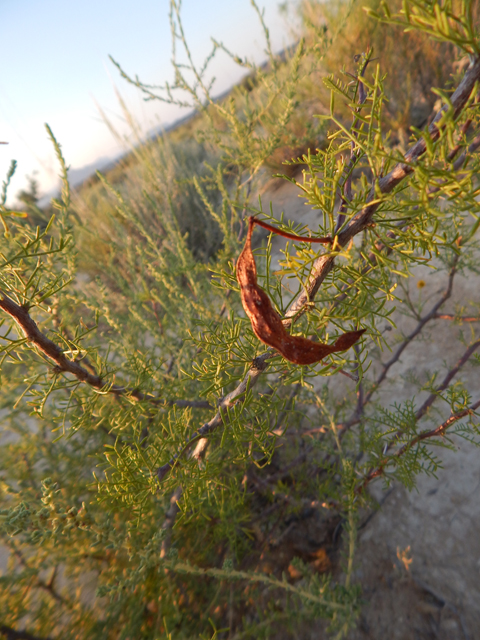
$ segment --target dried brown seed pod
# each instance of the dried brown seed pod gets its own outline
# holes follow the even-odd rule
[[[310,242],[330,243],[332,238],[305,238],[282,232],[252,216],[249,220],[249,227],[244,248],[237,261],[236,274],[240,287],[242,303],[246,313],[251,322],[254,333],[262,342],[274,348],[287,360],[297,365],[308,365],[318,362],[330,354],[345,351],[357,342],[365,330],[360,330],[347,332],[338,337],[335,343],[331,345],[315,342],[303,337],[290,335],[285,328],[279,315],[275,310],[267,294],[258,285],[255,259],[251,247],[251,238],[254,226],[257,224],[283,236],[293,239]]]

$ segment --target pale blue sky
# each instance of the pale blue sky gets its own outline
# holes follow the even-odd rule
[[[122,119],[114,88],[117,87],[145,131],[159,123],[167,124],[180,115],[175,109],[159,102],[144,102],[138,91],[122,80],[107,56],[111,54],[131,76],[137,74],[143,82],[158,84],[173,80],[169,19],[169,0],[83,0],[79,3],[68,0],[0,0],[2,74],[0,78],[0,139],[10,144],[0,146],[0,183],[4,178],[12,158],[19,164],[9,194],[10,203],[19,189],[25,187],[25,176],[35,170],[43,192],[57,185],[58,166],[44,127],[47,121],[62,147],[67,163],[75,169],[120,151],[120,147],[101,119],[95,103],[99,104],[123,134],[129,131]],[[265,45],[258,19],[249,0],[182,0],[182,16],[185,32],[196,62],[201,62],[211,47],[210,36],[222,42],[240,56],[248,56],[258,62],[265,60]],[[265,20],[270,29],[273,49],[278,51],[292,40],[288,22],[279,13],[279,0],[258,0],[258,6],[265,8]],[[239,79],[239,71],[221,54],[214,68],[219,93]]]

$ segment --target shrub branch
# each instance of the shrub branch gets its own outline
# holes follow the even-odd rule
[[[387,465],[401,457],[413,447],[426,439],[444,436],[448,428],[461,419],[469,415],[474,415],[476,411],[480,406],[480,399],[469,407],[452,415],[440,425],[434,429],[424,431],[419,434],[409,442],[404,445],[394,454],[384,458],[378,466],[373,470],[369,472],[360,485],[355,488],[355,494],[361,494],[369,483],[376,478],[384,474]]]
[[[205,408],[211,408],[211,404],[206,401],[173,400],[169,401],[151,396],[136,389],[110,384],[97,374],[90,372],[76,361],[68,359],[60,347],[42,333],[26,308],[17,304],[0,289],[0,308],[10,316],[21,330],[28,342],[32,344],[43,354],[56,364],[56,372],[70,373],[75,376],[78,380],[87,384],[99,391],[129,398],[138,401],[147,401],[154,404],[173,404],[180,407]]]
[[[271,349],[255,359],[253,365],[237,388],[220,401],[219,410],[213,418],[199,429],[188,439],[179,452],[164,465],[156,470],[160,483],[178,461],[179,457],[189,450],[193,443],[211,433],[223,422],[224,410],[236,403],[243,395],[247,388],[253,387],[261,373],[268,367],[267,360],[275,355],[275,351]],[[303,314],[310,303],[314,298],[325,278],[333,267],[335,257],[328,252],[319,256],[315,261],[307,284],[303,293],[290,305],[283,320],[284,327],[288,328],[296,318]],[[414,164],[426,151],[425,138],[421,138],[405,153],[404,162],[399,163],[384,177],[378,180],[376,187],[383,194],[389,193],[409,175],[414,171]],[[338,234],[337,239],[340,247],[344,247],[359,233],[371,224],[373,216],[380,204],[374,185],[369,195],[367,204],[350,220],[345,229]],[[477,56],[450,100],[456,117],[460,114],[480,79],[480,57]],[[441,126],[440,122],[446,110],[445,105],[439,111],[428,128],[428,134],[434,142],[440,136]],[[432,318],[441,305],[434,307]],[[368,395],[363,404],[369,400]],[[447,297],[451,296],[451,283],[450,292]]]

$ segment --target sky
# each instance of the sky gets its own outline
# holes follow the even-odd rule
[[[83,0],[79,2],[64,0],[0,0],[2,74],[0,78],[0,140],[9,144],[0,146],[0,183],[4,180],[12,159],[18,162],[17,170],[10,187],[7,203],[13,205],[17,192],[27,186],[27,175],[36,175],[42,195],[58,186],[59,165],[45,129],[45,123],[49,124],[62,149],[67,164],[74,169],[118,155],[123,148],[102,119],[100,108],[123,137],[131,135],[131,129],[123,117],[117,94],[121,95],[143,131],[171,123],[187,112],[158,101],[144,102],[140,91],[123,80],[109,58],[110,54],[130,76],[138,75],[142,82],[159,85],[174,79],[171,57],[171,40],[169,20],[169,0]],[[257,15],[249,0],[183,0],[181,7],[183,28],[195,63],[202,63],[212,46],[211,38],[224,43],[231,52],[259,63],[265,60],[265,42]],[[272,50],[279,51],[294,40],[291,30],[293,10],[290,6],[289,20],[279,10],[280,0],[257,0],[270,31]],[[213,93],[220,93],[239,80],[243,72],[221,52],[212,69],[216,82]]]

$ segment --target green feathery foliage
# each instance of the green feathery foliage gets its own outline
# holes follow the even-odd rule
[[[476,2],[428,0],[370,4],[361,29],[387,34],[390,25],[407,29],[427,52],[432,38],[453,53],[448,73],[444,47],[433,48],[448,83],[434,88],[435,110],[423,128],[406,129],[397,86],[394,106],[389,104],[392,71],[384,54],[365,46],[352,73],[327,73],[359,24],[348,26],[356,6],[303,2],[305,38],[281,57],[273,54],[261,11],[251,0],[264,28],[269,64],[259,67],[237,57],[218,41],[202,67],[194,65],[182,27],[179,1],[170,0],[175,79],[170,86],[150,87],[118,70],[148,98],[197,108],[188,142],[173,134],[137,147],[115,176],[100,175],[77,195],[70,192],[62,149],[48,128],[61,168],[63,188],[48,217],[37,208],[26,215],[5,207],[7,187],[15,165],[5,180],[0,210],[5,235],[0,239],[0,396],[1,426],[0,534],[9,565],[0,577],[0,633],[9,638],[273,638],[313,619],[339,639],[354,627],[361,604],[361,585],[354,576],[357,525],[373,502],[366,487],[377,478],[415,488],[418,473],[434,474],[441,464],[441,447],[453,447],[453,434],[477,444],[479,400],[461,377],[466,367],[480,363],[475,354],[480,344],[475,322],[457,327],[463,354],[459,362],[415,380],[411,397],[404,397],[405,381],[390,374],[406,347],[428,339],[451,297],[457,277],[478,275],[479,171],[478,147],[480,58]],[[327,248],[289,241],[282,252],[279,271],[272,271],[272,235],[256,243],[258,278],[291,332],[327,342],[349,329],[367,329],[358,346],[311,366],[295,366],[259,342],[241,306],[234,265],[244,242],[249,213],[284,231],[331,237]],[[277,220],[258,196],[286,148],[292,150],[284,177],[294,183],[306,204],[319,211],[318,226],[308,230],[285,215]],[[327,571],[316,569],[306,553],[280,554],[276,545],[291,523],[310,517],[330,541]],[[221,101],[213,98],[208,66],[217,53],[228,54],[249,75]],[[444,293],[421,296],[427,269],[444,280]],[[395,329],[404,314],[414,323],[410,334]],[[450,321],[461,324],[466,310],[457,308]],[[176,48],[182,47],[187,64],[176,63]],[[422,98],[408,93],[408,81],[402,88],[405,101]],[[322,89],[311,90],[323,73]],[[308,125],[313,103],[319,111]]]

